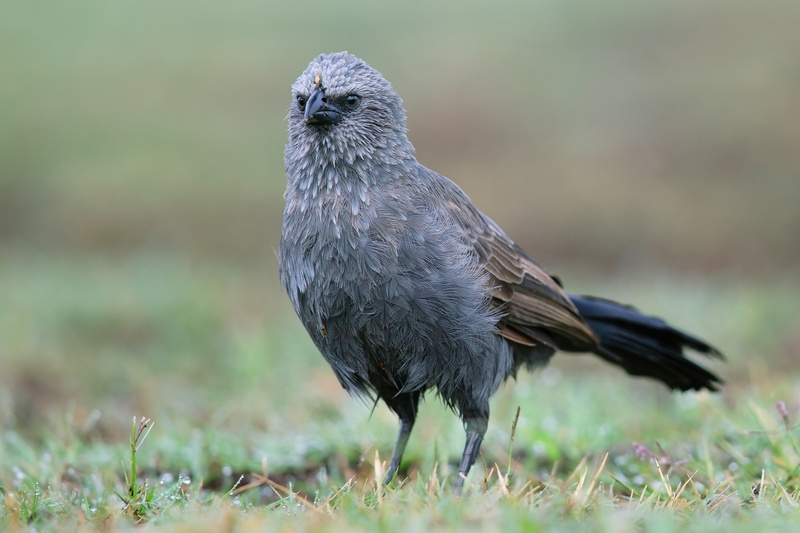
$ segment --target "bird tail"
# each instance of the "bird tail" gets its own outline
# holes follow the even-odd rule
[[[605,360],[622,368],[631,375],[651,377],[661,381],[671,388],[683,390],[699,390],[704,388],[714,391],[723,383],[716,375],[687,358],[683,351],[686,347],[710,357],[723,358],[722,354],[716,349],[698,338],[674,328],[659,318],[642,314],[635,308],[604,299],[588,296],[568,295],[582,316],[599,338],[600,342],[593,352]]]

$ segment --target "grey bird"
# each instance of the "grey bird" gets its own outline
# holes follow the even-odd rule
[[[546,363],[556,351],[591,352],[634,375],[654,378],[674,389],[717,389],[722,380],[684,355],[684,348],[720,358],[720,352],[706,343],[632,307],[601,298],[566,294],[559,280],[542,269],[450,180],[418,163],[407,136],[406,118],[401,99],[380,73],[352,54],[343,52],[315,57],[293,85],[285,159],[288,182],[279,257],[280,279],[299,318],[343,387],[351,394],[386,403],[399,418],[400,428],[384,481],[389,484],[396,476],[423,394],[431,389],[463,419],[467,439],[452,491],[459,495],[465,478],[474,463],[487,428],[490,396],[521,367],[531,369]]]

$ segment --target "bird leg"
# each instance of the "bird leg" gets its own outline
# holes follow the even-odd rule
[[[390,462],[383,483],[388,485],[392,481],[400,466],[405,448],[414,425],[417,413],[418,402],[420,395],[419,391],[407,393],[399,393],[383,396],[384,400],[393,412],[397,414],[400,420],[400,426]]]
[[[399,468],[402,458],[405,449],[414,424],[415,418],[406,419],[400,418],[400,426],[390,462],[384,480],[384,484],[390,484]]]
[[[488,416],[486,417],[476,418],[472,417],[464,419],[466,432],[466,441],[459,468],[458,475],[452,489],[453,494],[457,496],[461,494],[464,481],[475,461],[477,457],[483,438],[488,426]]]

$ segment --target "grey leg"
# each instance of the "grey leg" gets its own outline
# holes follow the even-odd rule
[[[400,426],[390,462],[384,480],[384,484],[390,484],[400,466],[404,452],[416,418],[418,402],[420,396],[420,392],[412,392],[395,395],[389,398],[384,398],[387,404],[400,418]]]
[[[464,418],[466,433],[466,442],[459,468],[458,476],[453,486],[453,494],[457,496],[461,494],[464,480],[469,472],[475,461],[479,452],[482,441],[488,426],[488,414],[484,417],[477,417]]]
[[[400,466],[401,460],[414,424],[415,418],[409,419],[400,419],[400,426],[390,462],[384,480],[384,484],[389,484],[393,479]]]

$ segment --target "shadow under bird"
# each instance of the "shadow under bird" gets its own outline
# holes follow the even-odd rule
[[[343,386],[351,394],[385,402],[400,419],[400,428],[384,482],[389,483],[396,475],[424,392],[433,390],[462,417],[467,439],[452,491],[460,494],[465,477],[474,463],[487,428],[490,396],[521,367],[532,369],[546,363],[555,351],[590,352],[634,375],[654,378],[677,390],[717,389],[722,380],[684,355],[685,347],[710,356],[722,357],[714,347],[632,307],[604,299],[565,293],[559,280],[542,269],[499,226],[477,208],[454,182],[418,163],[406,134],[406,118],[401,99],[380,73],[355,56],[342,52],[316,57],[293,85],[285,159],[288,182],[279,257],[281,280],[303,325]]]

